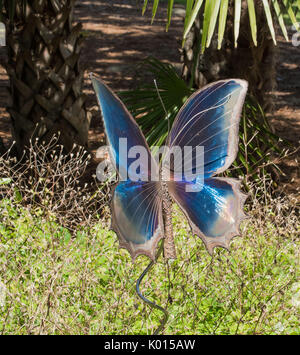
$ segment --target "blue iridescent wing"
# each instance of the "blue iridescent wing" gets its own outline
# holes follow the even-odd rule
[[[143,147],[146,153],[146,159],[141,160],[141,165],[139,173],[144,177],[143,181],[146,181],[150,179],[151,169],[158,171],[157,165],[151,154],[145,139],[138,125],[119,98],[100,80],[95,77],[91,74],[91,78],[92,82],[102,114],[102,115],[107,141],[109,143],[111,159],[117,171],[121,180],[126,181],[128,177],[129,166],[136,160],[136,156],[133,158],[128,155],[131,149],[137,146]],[[124,142],[126,139],[126,143],[121,147],[124,149],[120,149],[120,139]]]
[[[159,192],[160,186],[158,182],[150,182],[150,172],[158,173],[158,168],[155,161],[152,157],[150,151],[143,135],[135,121],[129,113],[124,105],[117,97],[104,83],[92,76],[92,81],[101,110],[107,141],[110,147],[111,158],[118,172],[121,181],[114,189],[111,205],[112,219],[112,228],[118,236],[120,243],[120,247],[126,248],[134,260],[138,255],[143,254],[153,259],[155,258],[155,250],[158,242],[163,236],[162,205],[161,197]],[[143,147],[146,152],[146,162],[141,168],[146,181],[132,181],[128,179],[127,172],[130,166],[136,159],[127,157],[132,147],[139,146]],[[128,140],[124,154],[119,154],[119,138]]]
[[[160,187],[158,182],[134,182],[128,181],[119,183],[114,190],[111,209],[112,211],[112,228],[118,235],[120,242],[120,247],[125,248],[129,251],[134,261],[138,255],[143,254],[154,260],[156,247],[159,241],[164,235],[162,215],[162,207],[161,198],[159,192]]]
[[[185,146],[191,146],[192,150],[190,155],[185,157],[185,166],[190,165],[191,169],[199,168],[198,164],[204,165],[204,174],[206,178],[225,171],[231,165],[235,158],[238,150],[238,135],[240,115],[247,90],[247,82],[239,79],[230,79],[215,82],[203,88],[192,95],[181,109],[175,119],[170,133],[168,137],[168,143],[169,147],[178,146],[182,148]],[[197,162],[195,152],[197,146],[204,146],[204,162],[200,158]]]
[[[245,217],[243,210],[243,205],[247,196],[241,193],[239,189],[240,182],[236,179],[224,178],[210,178],[205,180],[201,191],[195,192],[186,192],[186,185],[196,184],[194,182],[172,181],[168,183],[169,192],[177,204],[181,207],[187,218],[193,233],[199,236],[203,241],[210,255],[215,247],[220,246],[228,249],[231,238],[239,234],[239,226],[241,222]]]
[[[184,176],[179,181],[169,181],[168,186],[170,194],[179,205],[185,214],[194,233],[202,238],[210,254],[215,246],[221,246],[227,248],[232,237],[239,234],[239,225],[244,217],[243,206],[246,196],[239,190],[239,181],[227,178],[213,178],[211,177],[226,170],[235,159],[238,149],[238,135],[240,115],[247,90],[247,82],[242,80],[231,79],[215,82],[205,87],[191,96],[182,108],[176,118],[168,138],[169,147],[180,146],[178,147],[191,146],[192,154],[180,157],[183,166],[190,167],[191,171],[184,171],[184,174],[193,173],[201,167],[203,172],[200,181],[187,182]],[[199,145],[204,147],[203,160],[196,156],[196,149]],[[176,158],[170,168],[174,172],[173,176],[177,177]]]

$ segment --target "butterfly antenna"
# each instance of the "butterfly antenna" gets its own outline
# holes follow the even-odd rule
[[[153,334],[155,335],[159,334],[163,329],[166,323],[168,318],[168,314],[167,310],[146,298],[145,296],[141,294],[140,289],[140,284],[143,279],[147,273],[152,267],[154,263],[153,259],[142,273],[138,279],[136,283],[136,291],[139,297],[146,303],[151,307],[159,310],[165,314],[161,320],[160,325]],[[163,243],[161,243],[156,256],[155,261],[158,259],[163,250]]]
[[[159,92],[159,90],[157,84],[156,79],[154,79],[154,83],[156,88],[157,93],[163,108],[165,112],[166,117],[168,121],[168,135],[170,131],[170,121],[168,115],[168,114],[164,105],[163,101]]]

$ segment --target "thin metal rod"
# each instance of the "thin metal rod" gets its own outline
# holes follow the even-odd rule
[[[154,335],[156,335],[160,333],[163,329],[166,323],[168,318],[168,314],[167,310],[146,298],[145,296],[141,294],[140,289],[140,284],[144,277],[154,264],[154,263],[153,259],[142,273],[138,279],[136,283],[136,291],[139,297],[146,303],[151,307],[155,308],[159,310],[164,313],[164,315],[160,322],[160,326],[158,327],[154,333]],[[163,250],[163,243],[161,243],[161,244],[156,255],[155,260],[156,262]]]

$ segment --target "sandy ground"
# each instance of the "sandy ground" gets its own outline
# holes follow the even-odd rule
[[[300,138],[300,45],[296,47],[292,45],[291,41],[287,42],[282,36],[278,42],[277,78],[277,89],[273,92],[275,105],[275,109],[273,113],[268,115],[269,121],[279,136],[288,140],[292,143],[295,149],[299,148]],[[288,192],[294,192],[300,196],[299,192],[300,186],[300,151],[298,150],[295,154],[284,160],[279,165],[283,173],[280,180],[285,184]],[[296,33],[291,30],[289,32],[290,39]]]

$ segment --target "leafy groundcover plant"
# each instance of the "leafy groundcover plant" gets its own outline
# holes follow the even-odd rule
[[[89,165],[88,158],[83,150],[75,151],[64,158],[52,159],[52,168],[48,169],[50,161],[44,158],[54,147],[36,147],[34,143],[30,149],[26,166],[34,172],[30,181],[19,165],[3,156],[0,160],[1,191],[0,214],[0,334],[152,334],[161,317],[161,313],[141,304],[135,293],[135,281],[148,263],[147,257],[139,257],[133,265],[129,255],[125,250],[119,250],[116,236],[109,230],[107,204],[110,192],[109,186],[92,184],[93,188],[76,182]],[[261,188],[250,189],[250,196],[246,207],[249,218],[242,223],[242,237],[234,238],[229,252],[218,248],[211,259],[201,241],[189,233],[187,224],[178,208],[174,211],[173,220],[178,256],[170,268],[160,259],[151,273],[147,275],[143,288],[145,296],[168,308],[170,316],[164,334],[299,334],[300,285],[299,280],[299,209],[293,197],[270,197],[270,183],[266,180]],[[67,178],[60,180],[62,171]],[[70,196],[73,202],[68,205]]]

